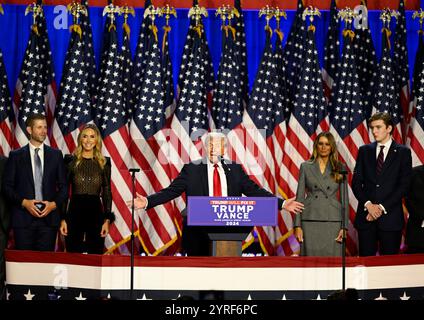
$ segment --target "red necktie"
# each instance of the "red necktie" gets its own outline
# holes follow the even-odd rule
[[[221,188],[221,184],[220,177],[218,169],[218,164],[214,164],[213,183],[213,196],[218,197],[222,196]]]
[[[377,169],[376,171],[378,176],[381,173],[384,162],[384,154],[383,150],[385,146],[383,145],[381,146],[380,147],[380,151],[377,160]]]

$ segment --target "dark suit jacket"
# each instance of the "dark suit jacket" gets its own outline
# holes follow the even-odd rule
[[[406,197],[406,204],[409,214],[406,232],[406,241],[408,246],[418,248],[424,248],[424,229],[422,226],[424,219],[424,165],[420,165],[412,169],[412,175],[410,187],[408,193]]]
[[[12,227],[27,227],[35,218],[21,206],[23,199],[29,199],[31,200],[35,198],[34,182],[30,155],[29,144],[19,149],[10,152],[9,158],[6,165],[3,181],[3,188],[6,196],[11,203],[11,207]],[[44,154],[43,177],[42,187],[44,200],[51,201],[55,201],[58,208],[60,208],[62,204],[67,198],[67,189],[65,169],[61,151],[44,145]],[[60,221],[59,210],[54,210],[48,216],[44,218],[47,225],[54,226],[58,226]]]
[[[384,162],[381,174],[377,177],[376,170],[376,142],[359,147],[358,155],[352,181],[352,189],[354,194],[358,201],[358,206],[354,224],[357,229],[362,230],[366,229],[376,222],[379,229],[385,231],[399,231],[403,228],[404,222],[402,203],[402,199],[406,194],[408,190],[410,182],[412,162],[410,149],[393,141]],[[374,222],[370,222],[366,220],[367,211],[364,211],[364,203],[369,200],[373,203],[383,205],[387,212]]]
[[[6,199],[2,187],[0,183],[0,233],[7,234],[8,232],[10,221],[10,214],[9,210],[6,205]],[[0,156],[0,182],[2,181],[5,170],[5,166],[7,161],[7,157]]]
[[[147,197],[148,201],[148,209],[167,202],[179,196],[185,192],[187,196],[209,196],[207,166],[206,161],[204,160],[200,163],[191,162],[185,165],[176,179],[167,187],[158,192]],[[247,196],[266,197],[274,197],[274,195],[264,189],[259,187],[255,182],[251,180],[245,172],[240,164],[232,163],[225,163],[223,166],[227,180],[228,196],[240,196],[243,194]],[[283,204],[283,200],[278,198],[280,210]]]

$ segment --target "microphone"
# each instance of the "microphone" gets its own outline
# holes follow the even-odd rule
[[[218,159],[221,163],[225,171],[226,171],[230,172],[231,170],[227,164],[225,162],[224,158],[220,155],[216,156],[218,157]]]
[[[129,171],[131,173],[133,173],[140,172],[140,168],[130,168]]]
[[[348,171],[346,165],[342,163],[341,164],[340,162],[339,167],[338,173],[342,175],[347,175],[348,173]]]

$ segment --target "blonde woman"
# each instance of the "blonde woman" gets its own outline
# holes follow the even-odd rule
[[[313,152],[311,158],[301,164],[297,191],[296,200],[304,204],[304,209],[302,213],[295,216],[294,231],[296,238],[301,244],[301,255],[308,256],[340,256],[342,252],[342,241],[343,229],[347,229],[348,217],[347,219],[348,204],[346,199],[344,214],[346,214],[344,221],[346,225],[342,225],[342,217],[341,204],[339,200],[339,187],[342,177],[338,172],[341,168],[341,164],[338,159],[338,153],[334,137],[330,132],[322,132],[316,138],[313,145]]]
[[[96,254],[102,254],[104,247],[104,240],[109,232],[110,223],[113,222],[113,215],[111,211],[112,198],[111,193],[111,166],[109,158],[105,158],[102,154],[102,142],[99,130],[94,124],[87,124],[80,132],[78,139],[78,145],[73,154],[65,156],[65,162],[67,169],[68,183],[71,191],[70,198],[67,208],[66,213],[61,221],[60,232],[65,237],[66,249],[69,252],[84,252]]]

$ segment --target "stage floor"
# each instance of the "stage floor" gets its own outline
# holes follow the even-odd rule
[[[342,275],[341,258],[325,257],[239,257],[230,258],[209,257],[134,257],[134,298],[146,300],[189,298],[197,299],[252,300],[295,300],[326,299],[328,295],[342,288]],[[102,299],[106,298],[120,300],[130,298],[131,261],[129,256],[34,252],[30,251],[6,251],[6,260],[8,300],[41,300],[56,299],[69,300]],[[345,274],[346,288],[354,288],[358,290],[359,298],[365,300],[383,299],[396,300],[424,300],[424,254],[359,258],[347,256]]]

